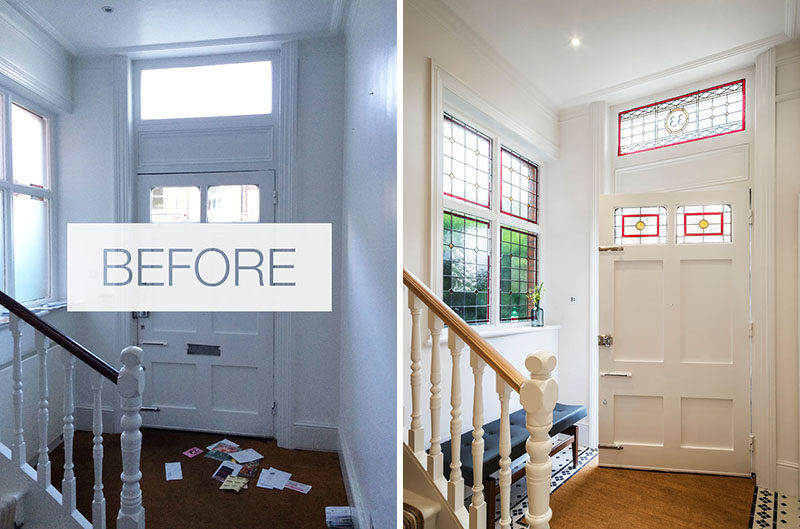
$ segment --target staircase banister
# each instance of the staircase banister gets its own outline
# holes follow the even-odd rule
[[[470,349],[474,352],[510,386],[512,390],[519,394],[523,381],[527,378],[518,370],[456,313],[413,274],[404,268],[403,273],[403,284],[438,317],[448,326],[448,332],[453,332],[461,338]]]
[[[98,373],[116,385],[119,373],[116,369],[80,344],[38,316],[29,309],[0,290],[0,304],[36,330],[47,337],[54,343],[58,345]]]

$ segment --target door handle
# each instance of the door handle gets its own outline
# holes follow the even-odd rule
[[[599,252],[619,252],[624,251],[624,247],[622,246],[600,246],[598,249]]]
[[[168,344],[167,342],[161,341],[141,341],[140,344],[143,345],[163,346],[167,346]]]
[[[625,448],[623,446],[617,443],[609,444],[604,444],[600,443],[602,444],[598,444],[598,449],[602,449],[623,450]]]
[[[606,334],[600,334],[602,335],[598,335],[598,344],[599,346],[610,347],[613,343],[613,336]]]
[[[632,374],[628,372],[602,372],[601,371],[600,376],[607,377],[625,377],[629,378],[632,377]]]
[[[142,411],[153,412],[159,412],[162,410],[158,407],[147,406],[143,406],[139,409]]]

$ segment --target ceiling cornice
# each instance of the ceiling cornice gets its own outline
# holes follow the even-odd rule
[[[787,41],[789,39],[783,32],[775,35],[745,44],[657,72],[589,93],[569,101],[565,102],[565,107],[572,107],[594,101],[602,101],[613,99],[614,95],[642,84],[649,83],[708,66],[717,62],[743,56],[754,56]]]
[[[78,48],[51,24],[23,0],[4,0],[9,4],[33,24],[52,38],[72,55],[78,55]]]
[[[531,98],[530,102],[555,121],[558,117],[557,106],[536,86],[527,79],[514,65],[498,52],[481,37],[452,10],[439,0],[407,0],[407,4],[411,4],[416,8],[433,19],[456,38],[468,46],[481,57],[494,65],[516,80],[523,89]]]

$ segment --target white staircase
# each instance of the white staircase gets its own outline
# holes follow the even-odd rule
[[[444,529],[494,529],[493,504],[491,514],[484,496],[484,478],[482,474],[484,450],[484,413],[483,377],[486,367],[496,381],[496,391],[500,406],[499,454],[500,529],[510,529],[512,522],[510,509],[511,493],[511,452],[509,403],[511,392],[517,392],[526,416],[526,428],[530,434],[525,447],[530,460],[526,464],[526,480],[528,500],[525,522],[530,529],[548,529],[552,513],[549,505],[552,462],[549,455],[553,445],[549,434],[558,393],[557,382],[550,376],[556,365],[554,354],[538,351],[527,356],[525,363],[529,376],[524,376],[449,307],[411,273],[404,269],[403,281],[408,290],[408,306],[411,314],[410,367],[411,418],[406,442],[403,446],[405,486],[413,493],[440,504],[434,527]],[[470,505],[465,507],[465,483],[461,472],[462,400],[461,362],[468,362],[474,378],[472,397],[472,438],[473,484]],[[440,358],[440,340],[445,324],[447,328],[447,344],[450,355],[450,440],[451,459],[449,479],[444,476],[440,421],[442,398],[442,362]],[[430,334],[430,437],[426,439],[422,419],[422,343],[425,330]],[[423,312],[427,308],[427,330],[423,326]],[[467,346],[470,350],[462,361],[462,354]]]
[[[121,447],[123,464],[121,502],[116,525],[117,529],[145,529],[145,514],[140,486],[141,426],[141,409],[144,380],[141,348],[128,346],[121,353],[122,369],[118,371],[82,346],[53,327],[4,293],[0,291],[0,304],[9,310],[9,328],[13,343],[12,369],[13,425],[13,439],[10,447],[0,443],[0,498],[13,499],[15,523],[25,529],[106,529],[106,511],[102,480],[103,446],[102,402],[101,395],[103,381],[108,380],[116,385],[121,399]],[[92,369],[93,415],[93,450],[94,478],[83,476],[80,482],[92,487],[93,495],[91,521],[76,509],[77,491],[73,460],[74,412],[74,370],[76,358]],[[63,349],[64,383],[63,433],[64,471],[60,492],[51,483],[51,472],[47,442],[52,436],[48,435],[50,409],[48,401],[49,392],[47,362],[48,339]],[[20,343],[20,321],[32,326],[35,333],[34,345],[39,368],[38,387],[34,393],[23,388],[22,355]],[[38,444],[35,468],[28,463],[23,416],[23,400],[33,398],[37,401]]]

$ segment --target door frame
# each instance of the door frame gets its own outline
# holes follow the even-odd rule
[[[114,195],[113,209],[114,223],[129,223],[134,221],[137,209],[136,199],[136,168],[134,163],[133,98],[133,70],[131,57],[119,55],[112,59],[114,78],[113,90],[114,112]],[[292,223],[292,191],[291,184],[294,180],[296,152],[299,46],[298,40],[281,44],[279,50],[279,82],[277,87],[279,104],[278,149],[278,167],[275,178],[276,188],[279,192],[275,212],[275,223]],[[275,313],[273,346],[274,356],[274,397],[276,404],[274,425],[275,439],[281,448],[294,448],[294,411],[291,395],[292,379],[290,345],[293,323],[292,313]],[[135,322],[128,313],[118,313],[116,319],[116,351],[112,352],[111,362],[122,348],[133,343],[136,336]],[[112,433],[119,433],[121,413],[118,404],[114,404],[114,418],[109,428]]]
[[[753,190],[752,205],[755,215],[752,231],[751,297],[759,302],[752,305],[752,318],[754,329],[751,358],[752,431],[755,438],[752,467],[757,479],[757,486],[777,490],[775,361],[776,363],[776,317],[775,310],[776,294],[775,219],[774,212],[776,181],[775,153],[776,93],[776,49],[772,48],[756,56],[754,81],[750,85],[754,97],[749,98],[754,108],[755,119],[748,120],[754,132],[745,143],[751,154],[748,161],[749,181]],[[599,366],[597,354],[597,339],[599,320],[598,215],[599,195],[614,193],[613,164],[608,143],[613,120],[612,105],[604,101],[590,103],[592,138],[591,148],[593,177],[592,202],[593,206],[592,225],[590,232],[590,293],[589,406],[590,445],[596,448],[599,436]]]

